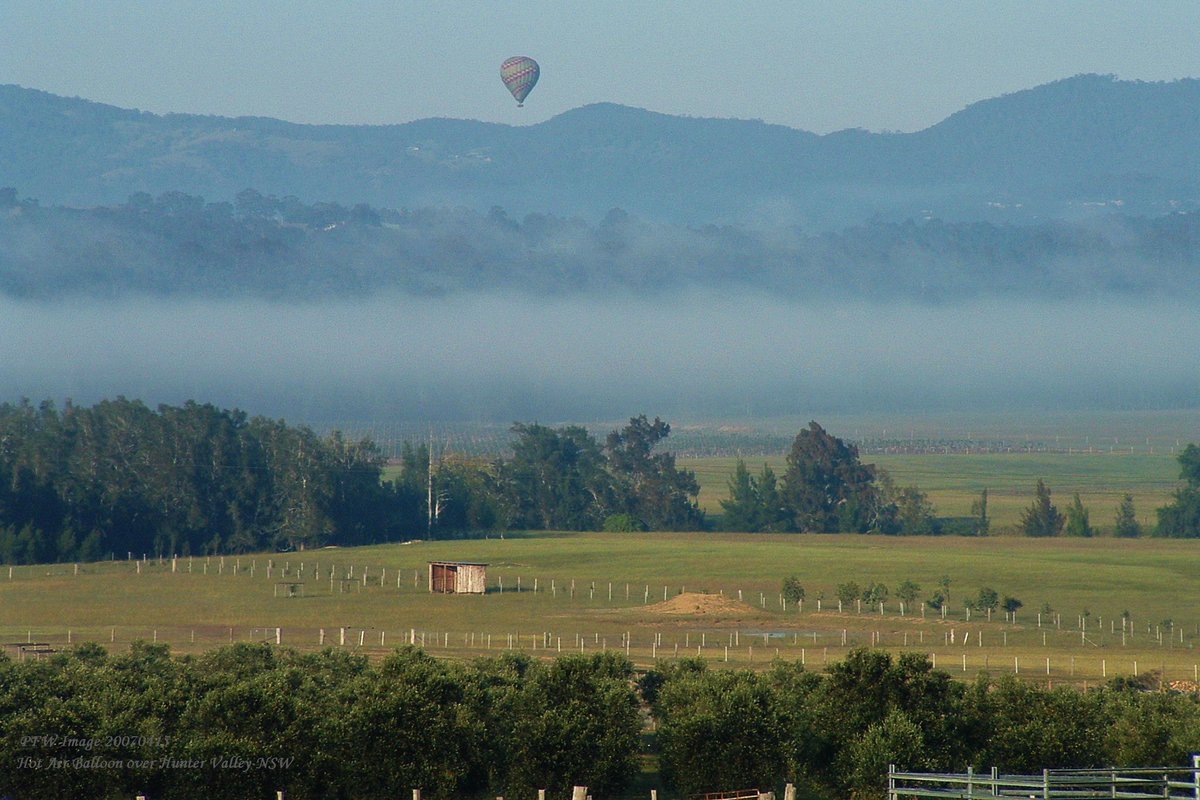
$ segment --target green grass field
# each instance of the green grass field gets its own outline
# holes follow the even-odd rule
[[[135,639],[157,639],[184,653],[248,639],[274,641],[277,626],[283,644],[309,649],[327,645],[361,648],[376,656],[411,638],[437,655],[462,658],[514,647],[537,655],[624,648],[643,667],[662,657],[698,655],[724,666],[764,665],[777,654],[818,668],[858,645],[919,649],[962,677],[983,669],[1057,681],[1097,681],[1116,674],[1162,671],[1168,679],[1200,677],[1200,590],[1195,578],[1200,542],[1145,539],[1036,540],[1001,535],[978,539],[699,533],[695,534],[546,534],[250,556],[182,559],[136,566],[126,562],[30,567],[0,568],[0,642],[19,657],[18,643],[43,642],[52,650],[89,639],[120,648]],[[994,534],[1011,533],[1041,477],[1062,510],[1077,491],[1102,534],[1111,531],[1116,505],[1127,491],[1133,495],[1140,521],[1149,528],[1177,485],[1179,467],[1171,452],[1197,420],[1196,411],[1069,418],[918,420],[849,420],[829,427],[836,434],[890,439],[895,434],[1054,443],[1053,447],[987,452],[868,453],[863,460],[889,470],[897,486],[916,485],[927,493],[941,516],[965,515],[986,486]],[[952,613],[945,620],[888,602],[884,609],[836,608],[836,588],[843,582],[920,583],[927,598],[943,576],[950,576]],[[485,596],[433,596],[425,590],[426,564],[433,559],[489,562],[489,593]],[[701,506],[718,514],[735,458],[681,458],[699,477]],[[1024,601],[1016,621],[965,619],[962,601],[986,586]],[[803,609],[780,606],[780,581],[794,573],[808,590]],[[280,581],[304,583],[304,597],[275,596]],[[778,456],[765,459],[781,477],[785,460]],[[762,468],[764,457],[747,457],[752,473]],[[1038,622],[1044,603],[1055,611]],[[1132,453],[1116,445],[1137,440]],[[1132,616],[1122,635],[1122,611]]]
[[[333,644],[380,654],[413,636],[434,654],[460,658],[517,647],[536,655],[623,648],[628,635],[634,661],[645,666],[662,657],[701,655],[719,665],[763,665],[776,656],[801,659],[814,668],[841,657],[849,647],[871,645],[932,653],[939,666],[969,677],[983,669],[1057,681],[1097,681],[1115,674],[1163,670],[1168,679],[1192,678],[1199,672],[1200,598],[1194,576],[1200,542],[1149,540],[1032,540],[1020,538],[900,538],[857,536],[686,534],[554,534],[252,556],[206,560],[147,562],[138,573],[133,562],[68,565],[0,569],[0,640],[5,643],[44,642],[55,649],[88,639],[122,648],[135,638],[165,642],[184,652],[250,639],[272,641],[279,626],[282,644],[310,648]],[[927,597],[943,575],[950,576],[953,613],[944,620],[909,609],[903,617],[894,599],[884,609],[836,608],[837,584],[916,580]],[[428,560],[488,561],[490,592],[485,596],[434,596],[423,589]],[[964,618],[961,601],[986,585],[1026,603],[1015,623]],[[783,576],[797,574],[809,593],[803,609],[781,607],[778,594]],[[690,613],[670,613],[684,591],[719,595]],[[304,581],[305,597],[273,596],[285,565],[289,581]],[[1056,611],[1038,626],[1037,611],[1046,602]],[[1122,611],[1132,616],[1123,637]],[[1086,632],[1079,629],[1086,608]]]
[[[1022,511],[1032,503],[1036,481],[1043,478],[1061,512],[1077,491],[1089,512],[1091,524],[1103,533],[1111,530],[1116,510],[1125,493],[1132,493],[1139,521],[1148,528],[1156,521],[1155,509],[1167,503],[1178,484],[1179,464],[1170,453],[1031,453],[864,455],[863,460],[888,470],[897,486],[916,486],[927,493],[939,516],[966,516],[983,488],[989,489],[989,511],[996,534],[1017,525]],[[701,485],[700,504],[709,514],[720,514],[720,500],[728,498],[728,482],[737,460],[733,458],[682,459],[679,464],[695,472]],[[756,475],[766,462],[781,479],[786,468],[784,457],[747,459],[747,467]]]

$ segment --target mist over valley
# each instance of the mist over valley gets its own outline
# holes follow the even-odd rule
[[[4,399],[94,400],[120,395],[169,404],[194,399],[302,421],[386,418],[412,420],[617,419],[640,412],[694,418],[952,410],[1194,407],[1200,392],[1196,302],[1200,287],[1200,172],[1196,167],[1196,80],[1145,83],[1084,75],[977,103],[925,131],[905,135],[849,131],[821,136],[751,121],[679,118],[613,105],[590,106],[526,128],[436,118],[398,126],[306,126],[265,119],[146,114],[9,86],[0,89],[0,253],[0,381]]]
[[[142,297],[41,302],[0,299],[0,381],[10,401],[22,397],[89,402],[119,395],[172,404],[194,399],[305,423],[352,419],[540,421],[614,419],[641,412],[690,419],[862,412],[1191,407],[1200,390],[1200,319],[1187,301],[970,302],[943,307],[856,301],[827,306],[798,303],[751,291],[720,293],[691,291],[669,298],[541,298],[499,293],[432,298],[394,294],[311,303]]]

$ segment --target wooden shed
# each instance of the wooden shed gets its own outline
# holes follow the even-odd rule
[[[482,594],[486,593],[486,563],[437,561],[429,563],[429,590],[434,593],[465,593]]]

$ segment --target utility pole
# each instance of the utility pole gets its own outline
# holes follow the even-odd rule
[[[428,519],[427,524],[427,534],[430,539],[435,516],[433,478],[434,472],[433,443],[432,428],[430,428],[429,436],[428,457],[427,504]]]

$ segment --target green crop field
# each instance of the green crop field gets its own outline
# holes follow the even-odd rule
[[[1126,492],[1133,496],[1138,519],[1147,528],[1156,523],[1155,509],[1167,503],[1178,484],[1179,470],[1176,455],[1187,442],[1200,440],[1200,409],[1161,411],[1095,411],[1036,413],[972,413],[823,416],[819,420],[832,434],[859,443],[863,461],[887,469],[897,486],[916,486],[926,493],[940,516],[965,516],[983,488],[987,488],[994,534],[1010,533],[1033,498],[1036,480],[1043,479],[1061,511],[1077,491],[1089,511],[1091,524],[1103,534],[1111,531],[1117,506]],[[807,425],[807,416],[726,423],[674,424],[668,447],[680,450],[679,465],[695,472],[701,485],[699,504],[711,516],[718,516],[736,460],[734,455],[694,455],[744,452],[748,468],[757,475],[765,462],[781,479],[786,468],[784,455],[794,435]],[[491,425],[482,430],[440,430],[434,446],[439,456],[497,457],[508,437],[504,430]],[[588,429],[601,438],[620,422],[587,424]],[[379,431],[364,427],[354,435],[379,435]],[[384,478],[396,477],[399,467],[387,467]],[[389,453],[398,449],[398,441],[387,439]]]
[[[378,654],[412,639],[437,655],[461,658],[517,647],[537,655],[624,648],[641,666],[663,657],[699,655],[719,665],[762,665],[776,657],[801,659],[816,669],[856,646],[920,649],[957,674],[1014,671],[1038,679],[1081,682],[1137,672],[1161,671],[1168,679],[1195,678],[1200,657],[1200,596],[1194,576],[1200,542],[1152,540],[1034,540],[1019,538],[901,538],[848,535],[616,534],[548,534],[253,556],[129,562],[31,567],[0,568],[0,639],[10,654],[21,658],[21,642],[57,649],[87,639],[122,648],[135,638],[165,642],[185,653],[235,640],[276,640],[295,647],[344,646]],[[903,579],[916,581],[927,598],[944,575],[951,579],[951,611],[945,619],[888,601],[883,610],[836,606],[838,584],[880,582],[894,589]],[[424,589],[428,560],[487,561],[489,592],[483,596],[435,596]],[[961,602],[986,586],[1024,601],[1015,622],[966,616]],[[780,604],[780,581],[794,573],[808,590],[803,609]],[[288,583],[303,583],[304,597],[287,597]]]
[[[1091,524],[1103,531],[1111,529],[1118,504],[1126,493],[1132,494],[1138,517],[1143,526],[1154,525],[1155,509],[1169,502],[1171,494],[1179,484],[1179,466],[1173,454],[1167,453],[1031,453],[871,454],[861,459],[887,470],[897,486],[916,486],[927,493],[939,516],[966,516],[984,488],[989,492],[989,515],[998,534],[1017,525],[1022,511],[1031,504],[1037,479],[1044,480],[1061,512],[1077,491],[1089,512]],[[681,459],[680,465],[694,471],[701,485],[700,504],[709,514],[720,514],[720,500],[728,498],[728,483],[737,458]],[[756,475],[767,463],[780,479],[787,467],[783,456],[772,458],[746,458],[748,469]]]

